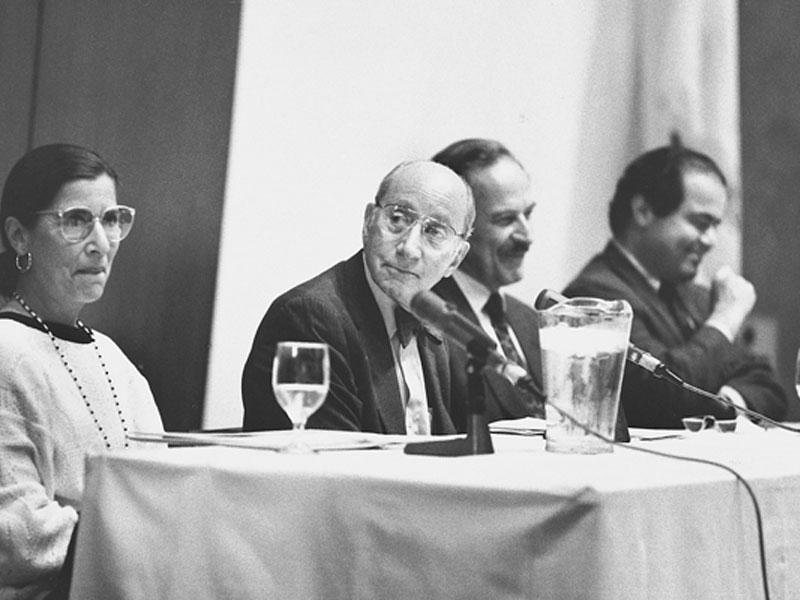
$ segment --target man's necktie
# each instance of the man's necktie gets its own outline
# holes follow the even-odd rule
[[[410,342],[414,340],[416,336],[422,329],[421,323],[411,314],[402,308],[397,306],[394,311],[395,320],[397,329],[397,334],[401,344],[404,348],[408,346]]]
[[[504,301],[498,292],[494,292],[490,296],[483,309],[490,318],[491,322],[499,341],[503,352],[508,360],[512,361],[523,368],[527,369],[527,364],[524,358],[518,352],[511,338],[509,327],[505,314]]]
[[[677,323],[685,339],[689,338],[697,331],[698,326],[694,318],[686,307],[678,293],[675,285],[667,282],[663,282],[660,287],[658,293],[659,297],[664,301],[673,317]]]

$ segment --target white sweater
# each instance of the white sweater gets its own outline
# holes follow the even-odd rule
[[[106,445],[75,383],[62,362],[48,335],[40,330],[8,318],[0,318],[0,600],[23,598],[40,598],[48,592],[64,561],[71,535],[78,518],[84,483],[84,459],[87,454],[106,451]],[[110,338],[94,330],[95,339],[104,359],[129,431],[163,431],[163,426],[151,392],[145,379]],[[123,448],[125,440],[123,429],[111,391],[93,344],[59,338],[58,342],[83,389],[113,449]]]

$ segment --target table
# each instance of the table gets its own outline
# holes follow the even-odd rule
[[[354,450],[299,456],[256,450],[208,447],[158,449],[97,455],[87,459],[87,484],[78,537],[72,599],[327,599],[438,598],[747,599],[763,598],[753,505],[744,488],[730,473],[712,466],[677,461],[617,448],[613,454],[590,456],[560,455],[544,452],[542,438],[493,435],[496,454],[450,458],[406,455],[399,450]],[[705,432],[663,441],[635,441],[632,445],[721,461],[737,469],[752,485],[762,509],[771,598],[798,598],[800,587],[800,437],[783,431]]]

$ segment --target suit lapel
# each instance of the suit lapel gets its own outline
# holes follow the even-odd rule
[[[531,369],[531,374],[538,388],[541,389],[541,360],[538,351],[539,347],[538,338],[538,323],[529,321],[518,311],[511,309],[513,301],[508,303],[507,318],[509,323],[522,347],[525,358]],[[516,407],[516,392],[510,389],[510,383],[500,375],[490,374],[483,378],[488,392],[501,409],[509,414],[514,414],[519,411]],[[445,278],[436,285],[459,312],[482,330],[481,324],[462,291],[453,278]],[[464,353],[464,364],[453,368],[466,369],[466,353]]]
[[[448,358],[441,340],[436,340],[429,335],[419,335],[418,340],[418,346],[425,379],[425,384],[428,406],[432,415],[432,432],[444,434],[455,433],[455,429],[450,416],[448,408],[450,392],[449,387],[449,371]]]
[[[540,363],[540,356],[538,351],[539,345],[538,324],[533,313],[529,313],[518,310],[513,301],[508,298],[506,315],[508,322],[516,337],[521,347],[527,363],[530,370],[534,370],[535,366]]]
[[[683,340],[682,332],[669,309],[646,279],[616,247],[613,243],[609,242],[604,252],[604,256],[609,267],[624,281],[631,287],[638,298],[647,305],[649,310],[658,314],[660,318],[652,320],[657,326],[667,329],[664,337],[671,338],[676,344]]]
[[[534,309],[527,310],[527,307],[517,305],[518,300],[507,296],[508,300],[507,318],[511,327],[516,335],[525,356],[529,372],[540,390],[542,389],[541,362],[539,339],[539,326]]]
[[[461,289],[452,277],[448,277],[441,280],[433,291],[441,291],[441,296],[454,305],[458,312],[467,318],[476,325],[480,325],[478,319]]]
[[[695,325],[695,329],[699,328],[700,324],[704,323],[710,313],[710,308],[705,308],[702,306],[704,298],[708,302],[708,297],[704,294],[695,293],[700,287],[690,283],[677,286],[676,293],[684,308],[691,317]]]
[[[517,310],[516,302],[521,302],[506,295],[506,318],[520,345],[528,365],[520,366],[533,369],[540,363],[539,348],[538,324],[527,311]],[[439,285],[460,313],[482,329],[481,324],[462,291],[451,277],[442,281]]]
[[[346,271],[347,287],[344,297],[353,321],[359,330],[363,350],[369,366],[369,370],[375,396],[375,403],[385,432],[405,432],[405,419],[391,347],[383,318],[367,282],[363,264],[362,251],[348,260]]]

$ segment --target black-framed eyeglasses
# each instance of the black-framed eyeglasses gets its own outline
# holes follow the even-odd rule
[[[118,205],[106,209],[100,215],[96,215],[86,207],[74,207],[61,211],[39,211],[34,214],[54,216],[57,220],[60,232],[66,241],[75,243],[84,240],[92,231],[95,221],[99,221],[109,241],[118,242],[124,239],[131,230],[135,215],[135,209],[126,206]]]
[[[433,217],[422,214],[405,206],[394,204],[378,205],[378,224],[385,232],[395,235],[402,235],[420,222],[423,240],[434,249],[444,246],[457,237],[464,239],[468,237],[469,232],[460,233],[451,226]]]

